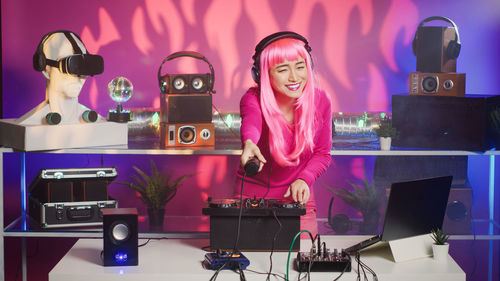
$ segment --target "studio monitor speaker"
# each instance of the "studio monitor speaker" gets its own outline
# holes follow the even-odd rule
[[[454,188],[452,187],[450,191],[449,198],[443,223],[443,232],[450,234],[472,234],[471,221],[472,190],[470,187]]]
[[[103,255],[103,266],[131,266],[138,265],[138,218],[137,209],[133,208],[118,208],[114,209],[103,209],[103,242],[104,246]]]

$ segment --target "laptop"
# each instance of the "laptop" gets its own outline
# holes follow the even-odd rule
[[[414,236],[430,233],[434,229],[442,227],[452,180],[452,176],[444,176],[401,182],[392,183],[386,211],[382,233],[354,245],[344,250],[348,253],[355,253],[380,241],[389,241]]]

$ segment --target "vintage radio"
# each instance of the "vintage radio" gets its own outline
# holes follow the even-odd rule
[[[214,124],[210,122],[211,123],[161,123],[160,128],[160,141],[162,147],[178,147],[201,146],[214,146],[215,144]]]
[[[409,77],[409,94],[414,95],[450,96],[465,97],[465,73],[422,73],[412,72]]]
[[[208,123],[212,122],[212,94],[191,94],[187,95],[183,94],[161,94],[161,122],[168,123]]]

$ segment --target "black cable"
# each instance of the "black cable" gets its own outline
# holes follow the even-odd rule
[[[238,265],[238,269],[240,277],[240,281],[246,281],[246,276],[245,278],[244,272],[241,268],[241,266],[239,262]]]
[[[321,251],[321,242],[320,235],[321,234],[317,233],[315,239],[317,239],[317,246],[318,250],[317,253],[320,253]]]
[[[341,278],[341,277],[347,269],[348,268],[350,263],[346,263],[345,267],[344,268],[340,274],[340,275],[336,277],[333,281],[336,281]]]
[[[216,280],[218,275],[223,268],[227,266],[229,262],[229,257],[224,264],[219,268],[216,271],[209,280],[210,281],[214,281]]]
[[[233,248],[233,253],[237,251],[237,245],[239,241],[240,231],[241,221],[243,209],[243,191],[244,181],[246,176],[246,172],[244,172],[242,179],[240,195],[240,210],[238,219],[237,230],[237,234],[234,247]]]
[[[142,244],[138,245],[138,247],[142,247],[146,245],[150,242],[151,239],[148,239],[147,241]]]
[[[359,258],[359,254],[360,254],[358,250],[355,254],[355,259],[357,263],[357,279],[355,280],[360,281],[361,281],[360,268]]]
[[[266,278],[266,281],[270,280],[270,278],[272,270],[272,257],[274,250],[275,242],[279,234],[282,229],[282,224],[278,218],[276,214],[276,210],[274,209],[273,208],[272,213],[275,219],[279,225],[279,229],[278,230],[275,234],[273,238],[271,248],[271,252],[269,257],[270,261],[270,266],[268,274]]]
[[[371,273],[373,277],[373,280],[376,281],[378,280],[378,278],[375,272],[368,266],[363,262],[361,261],[359,251],[358,251],[356,256],[356,260],[358,264],[358,271],[359,269],[360,265],[364,275],[364,279],[368,281],[368,278],[366,274],[365,270]],[[358,274],[359,276],[359,271]]]
[[[312,266],[314,262],[314,258],[316,257],[316,253],[310,260],[307,273],[308,279],[308,281],[310,281],[310,275]]]

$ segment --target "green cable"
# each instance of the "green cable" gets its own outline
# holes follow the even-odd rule
[[[305,232],[309,233],[310,236],[313,244],[314,244],[314,239],[312,238],[312,234],[307,230],[303,230],[299,232],[298,232],[293,239],[293,240],[288,253],[287,263],[286,274],[286,281],[289,281],[289,277],[288,279],[289,273],[289,264],[291,252],[296,239],[299,237],[301,233]]]

